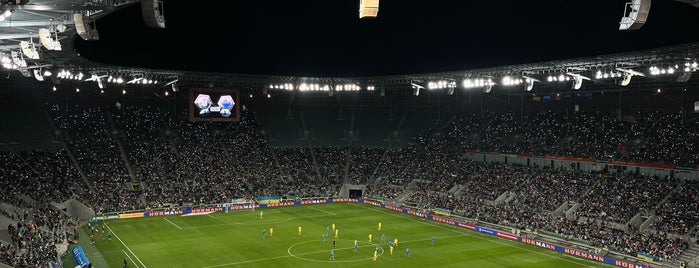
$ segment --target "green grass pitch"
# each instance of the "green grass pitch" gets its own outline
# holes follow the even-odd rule
[[[220,212],[206,215],[153,217],[107,221],[107,225],[114,234],[110,241],[100,230],[96,235],[94,245],[89,242],[86,228],[81,229],[80,242],[89,260],[97,267],[122,267],[125,257],[129,267],[155,268],[162,267],[212,268],[237,267],[558,267],[613,267],[608,265],[568,256],[563,254],[435,222],[423,220],[417,217],[364,204],[346,203],[330,203],[288,207],[267,208],[250,211]],[[323,243],[321,237],[327,227],[334,223],[339,230],[339,237],[336,241],[335,260],[330,260],[334,232]],[[382,234],[387,239],[399,239],[392,255],[386,243],[381,243]],[[64,259],[64,267],[76,267],[69,253]],[[378,260],[371,259],[376,246],[380,247]],[[359,249],[355,252],[353,245],[355,239],[359,242]],[[412,250],[410,256],[405,255],[407,246]],[[373,240],[369,243],[368,234],[373,234]],[[378,230],[378,222],[382,222],[382,230]],[[298,226],[302,226],[302,234],[298,234]],[[264,228],[267,232],[266,236],[261,235]],[[261,220],[259,211],[264,212]],[[269,232],[273,227],[273,237]],[[432,243],[433,235],[437,240]]]

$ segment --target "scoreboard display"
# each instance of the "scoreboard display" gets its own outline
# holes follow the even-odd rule
[[[191,121],[208,121],[231,122],[236,122],[240,121],[240,112],[239,89],[207,88],[191,88],[189,94],[189,117]]]

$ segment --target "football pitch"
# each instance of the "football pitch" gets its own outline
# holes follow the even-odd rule
[[[269,208],[242,211],[220,212],[205,215],[153,217],[130,219],[108,220],[106,226],[113,234],[111,240],[98,228],[93,245],[88,238],[87,228],[80,229],[80,244],[94,267],[122,267],[125,258],[129,267],[153,268],[159,267],[217,268],[232,267],[484,267],[613,267],[607,265],[520,243],[503,239],[389,210],[369,205],[353,203],[330,203],[298,206]],[[69,253],[64,259],[64,267],[76,267]],[[338,230],[338,236],[331,230],[323,243],[322,237],[328,227],[332,230],[332,223]],[[399,240],[391,255],[387,240]],[[335,261],[329,258],[335,239]],[[372,259],[378,245],[377,260]],[[358,243],[358,249],[353,248],[355,239]],[[374,237],[369,242],[369,233]],[[379,222],[383,227],[378,230]],[[410,247],[410,254],[405,253]]]

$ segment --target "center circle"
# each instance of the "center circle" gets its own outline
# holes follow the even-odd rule
[[[317,249],[317,244],[325,242],[313,241],[307,241],[294,244],[287,249],[289,255],[298,259],[315,262],[355,262],[372,260],[372,256],[362,257],[360,256],[365,256],[366,252],[362,252],[361,248],[369,248],[373,249],[378,246],[380,250],[379,256],[383,255],[384,250],[380,245],[372,243],[358,241],[359,247],[360,248],[359,252],[354,252],[353,244],[354,240],[344,239],[335,239],[341,245],[340,241],[349,241],[348,247],[343,247],[339,245],[335,248],[335,256],[340,258],[333,260],[329,260],[329,255],[331,248]],[[316,259],[303,257],[309,255],[318,255],[318,254],[322,255],[321,259]],[[348,251],[350,254],[338,256],[337,251]],[[347,256],[353,257],[350,259],[343,259]],[[315,244],[312,246],[306,246],[309,244]]]

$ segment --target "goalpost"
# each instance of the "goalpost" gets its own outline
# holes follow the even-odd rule
[[[254,212],[258,204],[255,198],[251,198],[247,199],[243,198],[237,198],[239,199],[235,199],[231,200],[231,203],[226,203],[222,204],[222,206],[227,207],[226,213],[231,210],[235,210],[239,211],[246,210],[251,210]]]

